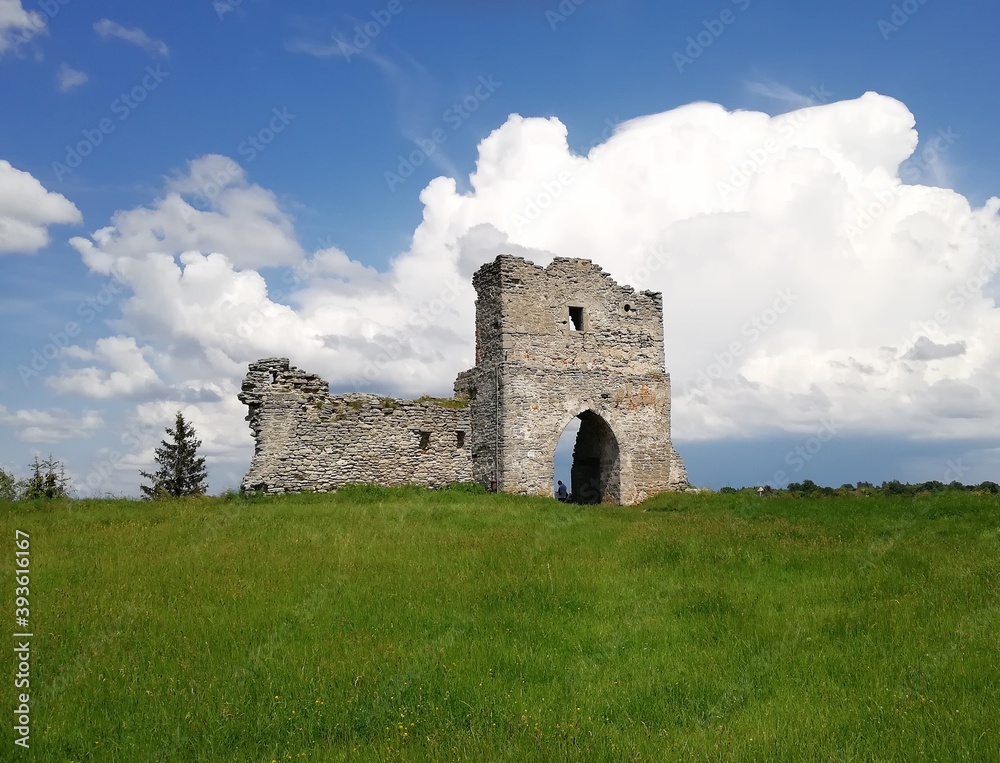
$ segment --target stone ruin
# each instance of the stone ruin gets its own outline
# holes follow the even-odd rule
[[[670,377],[665,371],[661,294],[620,285],[590,260],[557,258],[545,269],[516,256],[502,255],[476,271],[476,367],[457,375],[454,398],[407,401],[367,394],[330,395],[326,381],[290,365],[288,358],[268,358],[250,364],[239,399],[249,407],[248,419],[256,441],[253,460],[241,486],[247,491],[270,493],[334,490],[347,484],[418,485],[436,487],[470,480],[504,493],[553,496],[555,450],[563,431],[574,418],[580,419],[571,468],[571,499],[580,503],[634,504],[660,492],[688,490],[687,471],[670,438]]]

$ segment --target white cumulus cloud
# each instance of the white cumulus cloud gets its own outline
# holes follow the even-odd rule
[[[64,354],[68,358],[95,360],[103,363],[108,370],[95,366],[64,370],[59,375],[47,377],[46,381],[51,388],[62,394],[73,395],[102,400],[129,399],[146,397],[161,390],[165,387],[145,356],[153,353],[150,348],[140,348],[133,337],[113,336],[97,340],[93,353],[77,347],[69,347]]]
[[[104,422],[100,413],[92,410],[86,410],[79,418],[62,409],[51,409],[47,410],[27,409],[10,411],[0,404],[0,426],[15,428],[19,440],[30,443],[55,443],[67,440],[92,437],[103,428]]]
[[[41,14],[35,11],[28,11],[23,6],[21,0],[0,0],[0,54],[17,47],[21,43],[46,32],[45,20]]]
[[[553,256],[584,257],[603,265],[619,282],[663,292],[668,369],[674,378],[674,436],[684,439],[763,435],[774,431],[813,432],[825,420],[842,433],[921,437],[977,437],[993,433],[1000,406],[995,380],[1000,368],[1000,316],[993,298],[1000,265],[1000,199],[976,209],[956,191],[905,182],[901,172],[919,144],[913,116],[898,100],[871,93],[857,99],[801,108],[777,117],[701,102],[626,122],[584,157],[571,151],[560,120],[513,116],[482,142],[470,192],[460,193],[454,180],[438,177],[419,194],[425,211],[408,250],[397,255],[387,272],[376,272],[334,248],[304,256],[295,242],[292,221],[269,192],[250,184],[239,167],[224,157],[202,157],[169,181],[153,207],[117,213],[110,226],[74,243],[91,269],[120,276],[131,291],[115,329],[156,353],[159,376],[172,392],[159,402],[163,416],[185,390],[215,391],[195,402],[213,443],[248,453],[249,435],[233,397],[249,360],[278,354],[328,379],[336,389],[364,388],[404,394],[447,393],[455,373],[472,365],[474,356],[472,271],[500,253],[514,253],[546,265]],[[284,278],[257,272],[264,265],[285,265]]]
[[[111,272],[113,263],[145,259],[152,255],[176,256],[187,251],[224,254],[229,261],[242,268],[256,268],[294,264],[302,259],[303,252],[295,237],[292,217],[280,208],[273,193],[248,182],[242,168],[230,159],[216,155],[207,155],[189,163],[186,172],[168,179],[164,195],[156,200],[151,208],[143,207],[115,213],[109,226],[95,232],[90,240],[78,237],[71,240],[90,268],[103,273]]]
[[[75,205],[60,194],[48,191],[30,173],[16,169],[8,161],[0,160],[0,255],[8,253],[33,253],[49,244],[50,238],[47,225],[79,223],[83,220],[81,214]]]

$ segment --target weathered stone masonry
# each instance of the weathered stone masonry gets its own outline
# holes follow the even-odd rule
[[[351,483],[375,483],[388,485],[419,484],[435,487],[452,482],[472,480],[469,410],[447,408],[431,401],[405,401],[362,394],[330,397],[328,384],[318,376],[290,366],[288,359],[270,358],[251,364],[239,399],[249,407],[248,419],[256,441],[254,457],[242,484],[244,490],[272,493],[332,490]]]
[[[493,479],[504,492],[552,495],[554,452],[562,431],[574,417],[582,420],[575,448],[571,490],[576,501],[634,504],[658,492],[688,488],[685,468],[670,439],[670,385],[665,372],[661,294],[622,287],[590,260],[557,258],[545,269],[517,257],[502,256],[479,269],[473,280],[477,293],[477,367],[459,377],[455,393],[471,395],[474,478],[485,483]]]
[[[441,402],[392,400],[371,395],[329,396],[326,381],[290,366],[286,359],[265,359],[251,365],[239,398],[250,407],[248,419],[256,439],[255,454],[243,488],[268,492],[333,489],[351,483],[439,485],[472,479],[509,493],[552,495],[555,447],[569,421],[580,418],[571,476],[574,501],[633,504],[659,492],[688,488],[686,471],[670,440],[670,385],[664,362],[661,294],[621,286],[589,260],[557,258],[545,269],[517,257],[502,255],[476,272],[476,367],[459,375],[455,385],[456,400],[468,402],[468,408],[444,407]]]

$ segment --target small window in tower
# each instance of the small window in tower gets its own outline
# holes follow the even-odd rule
[[[580,332],[584,330],[584,308],[576,306],[569,306],[569,322],[570,330]]]
[[[466,432],[461,430],[456,431],[457,445],[458,448],[464,448],[465,446]]]
[[[633,309],[632,308],[630,304],[625,304],[624,306],[624,310],[625,312],[629,312]]]
[[[416,433],[419,437],[419,447],[421,450],[425,450],[429,449],[431,433],[426,431],[419,431]]]

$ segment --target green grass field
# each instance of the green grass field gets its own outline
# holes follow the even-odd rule
[[[359,488],[329,496],[165,502],[89,501],[0,505],[5,568],[13,570],[15,529],[30,532],[32,656],[30,752],[14,746],[12,669],[2,683],[4,760],[75,761],[657,761],[1000,761],[1000,503],[994,498],[955,493],[906,499],[850,497],[802,500],[741,494],[662,496],[639,508],[574,507],[543,499]],[[5,623],[14,634],[14,579],[7,574]]]

